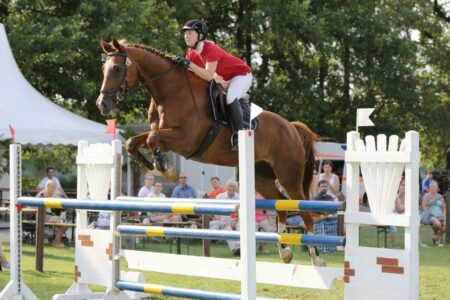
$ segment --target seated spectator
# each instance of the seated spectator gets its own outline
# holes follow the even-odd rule
[[[218,215],[213,217],[213,219],[210,223],[210,229],[217,230],[239,230],[239,225],[238,221],[230,216],[220,216]],[[227,181],[225,186],[226,190],[224,193],[217,195],[216,199],[239,200],[239,194],[237,193],[238,185],[236,181],[232,179]],[[227,240],[227,244],[234,255],[239,256],[240,254],[240,245],[239,241],[231,241]]]
[[[215,199],[218,195],[223,193],[226,192],[225,188],[221,186],[221,182],[219,178],[217,177],[212,177],[210,180],[210,181],[212,188],[211,192],[208,194],[208,198],[213,199]]]
[[[141,187],[138,193],[138,197],[149,197],[153,192],[154,186],[153,188],[154,182],[154,177],[152,174],[148,173],[145,176],[144,182],[144,186]]]
[[[55,175],[54,177],[55,171],[56,170],[52,167],[48,167],[46,170],[47,174],[47,176],[42,179],[37,186],[37,190],[40,191],[44,189],[46,185],[49,180],[53,180],[55,183],[58,190],[58,194],[63,197],[66,198],[67,198],[67,196],[62,187],[59,180]]]
[[[395,200],[395,205],[394,212],[398,214],[403,214],[405,209],[405,182],[402,180],[400,183],[398,192],[397,196]],[[398,248],[397,243],[397,227],[395,226],[389,226],[390,237],[391,243],[391,248]]]
[[[446,205],[442,195],[438,193],[438,186],[437,181],[431,180],[429,187],[429,192],[424,195],[422,201],[422,205],[423,211],[421,215],[421,222],[424,224],[431,225],[433,229],[434,233],[432,237],[433,243],[437,246],[444,246],[439,242],[441,242],[441,238],[446,229]]]
[[[9,269],[10,269],[10,265],[7,259],[4,254],[1,242],[0,243],[0,271],[2,271],[2,268]]]
[[[56,198],[60,195],[57,194],[57,184],[53,179],[49,179],[46,183],[44,189],[37,194],[36,197],[49,198]],[[46,214],[45,218],[45,222],[50,223],[61,223],[61,218],[57,214],[61,211],[53,211],[50,207],[45,209]],[[62,237],[67,229],[63,227],[59,227],[52,245],[57,248],[62,248],[66,246],[62,242]]]
[[[198,199],[199,198],[197,190],[193,187],[187,183],[187,177],[186,173],[182,172],[179,176],[179,180],[180,184],[175,187],[172,194],[172,198],[194,198]]]
[[[140,216],[144,218],[143,219],[142,221],[143,225],[150,225],[151,222],[155,223],[166,222],[181,222],[182,220],[181,216],[168,213],[149,213],[146,215],[142,215]],[[162,193],[163,186],[161,182],[158,181],[154,184],[153,191],[149,196],[150,197],[162,198],[166,198],[165,194]]]
[[[175,187],[172,194],[172,198],[193,198],[198,199],[199,197],[197,190],[192,186],[187,183],[188,178],[186,174],[187,173],[181,172],[179,176],[179,180],[180,184]],[[187,215],[183,215],[181,216],[183,221],[188,221],[190,217],[191,218],[198,218],[201,216],[196,215],[192,215],[188,217]]]
[[[266,215],[266,211],[265,211],[261,209],[256,209],[255,214],[255,220],[256,224],[255,225],[255,230],[257,231],[272,232],[276,232],[277,228],[276,223],[276,218],[274,223],[273,220],[272,216],[269,211],[267,217]],[[269,253],[265,243],[259,243],[259,247],[258,248],[260,253]],[[255,194],[256,195],[256,199],[264,199],[264,198],[260,193],[256,191]]]

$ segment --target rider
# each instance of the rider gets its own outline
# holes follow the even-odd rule
[[[239,100],[246,94],[250,87],[252,82],[252,69],[242,60],[230,54],[211,41],[205,39],[207,35],[208,29],[204,21],[196,19],[187,21],[182,28],[185,41],[188,47],[186,57],[179,57],[177,61],[187,69],[206,81],[210,81],[214,78],[223,79],[229,85],[226,99],[229,109],[234,130],[231,141],[232,150],[236,151],[238,139],[236,133],[240,130],[244,128],[244,124],[242,112]]]

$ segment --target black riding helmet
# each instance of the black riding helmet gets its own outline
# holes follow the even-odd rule
[[[196,31],[199,35],[199,41],[201,41],[205,39],[207,35],[208,31],[208,29],[205,22],[201,20],[195,19],[193,19],[188,21],[183,25],[182,30],[192,30]],[[200,38],[200,33],[204,34],[202,38]]]

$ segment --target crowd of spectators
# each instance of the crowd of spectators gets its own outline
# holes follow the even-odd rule
[[[434,245],[442,247],[442,238],[446,229],[446,206],[444,197],[439,193],[437,181],[433,180],[433,174],[429,170],[421,184],[421,223],[432,227],[433,231],[432,240]],[[337,201],[341,193],[340,189],[341,185],[339,176],[336,175],[331,161],[324,161],[320,174],[315,174],[310,189],[310,196],[313,200],[322,201]],[[235,200],[239,199],[238,184],[234,179],[229,179],[223,187],[219,177],[215,176],[210,179],[211,188],[210,192],[202,194],[204,198],[214,199]],[[53,167],[46,168],[47,176],[42,179],[37,186],[38,192],[37,197],[67,197],[62,187]],[[192,216],[163,213],[143,213],[139,215],[142,225],[148,225],[158,223],[179,223],[187,221],[200,216]],[[144,176],[144,185],[139,189],[138,197],[146,197],[167,198],[163,191],[164,187],[161,181],[155,181],[155,176],[149,173]],[[199,198],[199,191],[188,183],[188,175],[182,171],[179,176],[179,184],[175,187],[170,195],[171,198]],[[276,213],[272,211],[256,210],[255,220],[257,230],[267,232],[273,232],[277,231],[276,220]],[[229,216],[211,216],[210,228],[218,230],[239,230],[239,215]],[[395,202],[394,213],[403,214],[405,209],[405,184],[402,179]],[[103,229],[109,229],[110,216],[108,212],[98,214],[96,222],[96,228]],[[305,225],[302,219],[296,212],[288,216],[287,224],[305,230]],[[53,243],[54,247],[65,247],[60,238],[65,234],[66,227],[58,227]],[[330,214],[315,214],[315,224],[331,221],[335,222],[336,215]],[[47,208],[46,213],[46,222],[61,223],[61,218],[58,213]],[[390,238],[390,247],[398,248],[397,241],[398,235],[396,226],[389,226]],[[240,255],[240,246],[238,241],[227,241],[230,251],[236,255]],[[282,195],[288,197],[286,192],[277,180],[274,183]],[[259,252],[267,253],[268,249],[265,244],[258,244]],[[256,191],[257,199],[264,199],[264,196]],[[6,261],[0,255],[0,263]]]

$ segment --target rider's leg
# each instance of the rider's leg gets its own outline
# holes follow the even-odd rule
[[[230,83],[227,94],[227,104],[230,108],[231,120],[235,131],[232,137],[232,141],[231,142],[232,146],[232,150],[237,150],[237,137],[236,132],[244,128],[244,124],[242,112],[239,100],[241,98],[247,93],[251,85],[252,81],[252,74],[250,73],[244,76],[236,76],[230,80]]]

